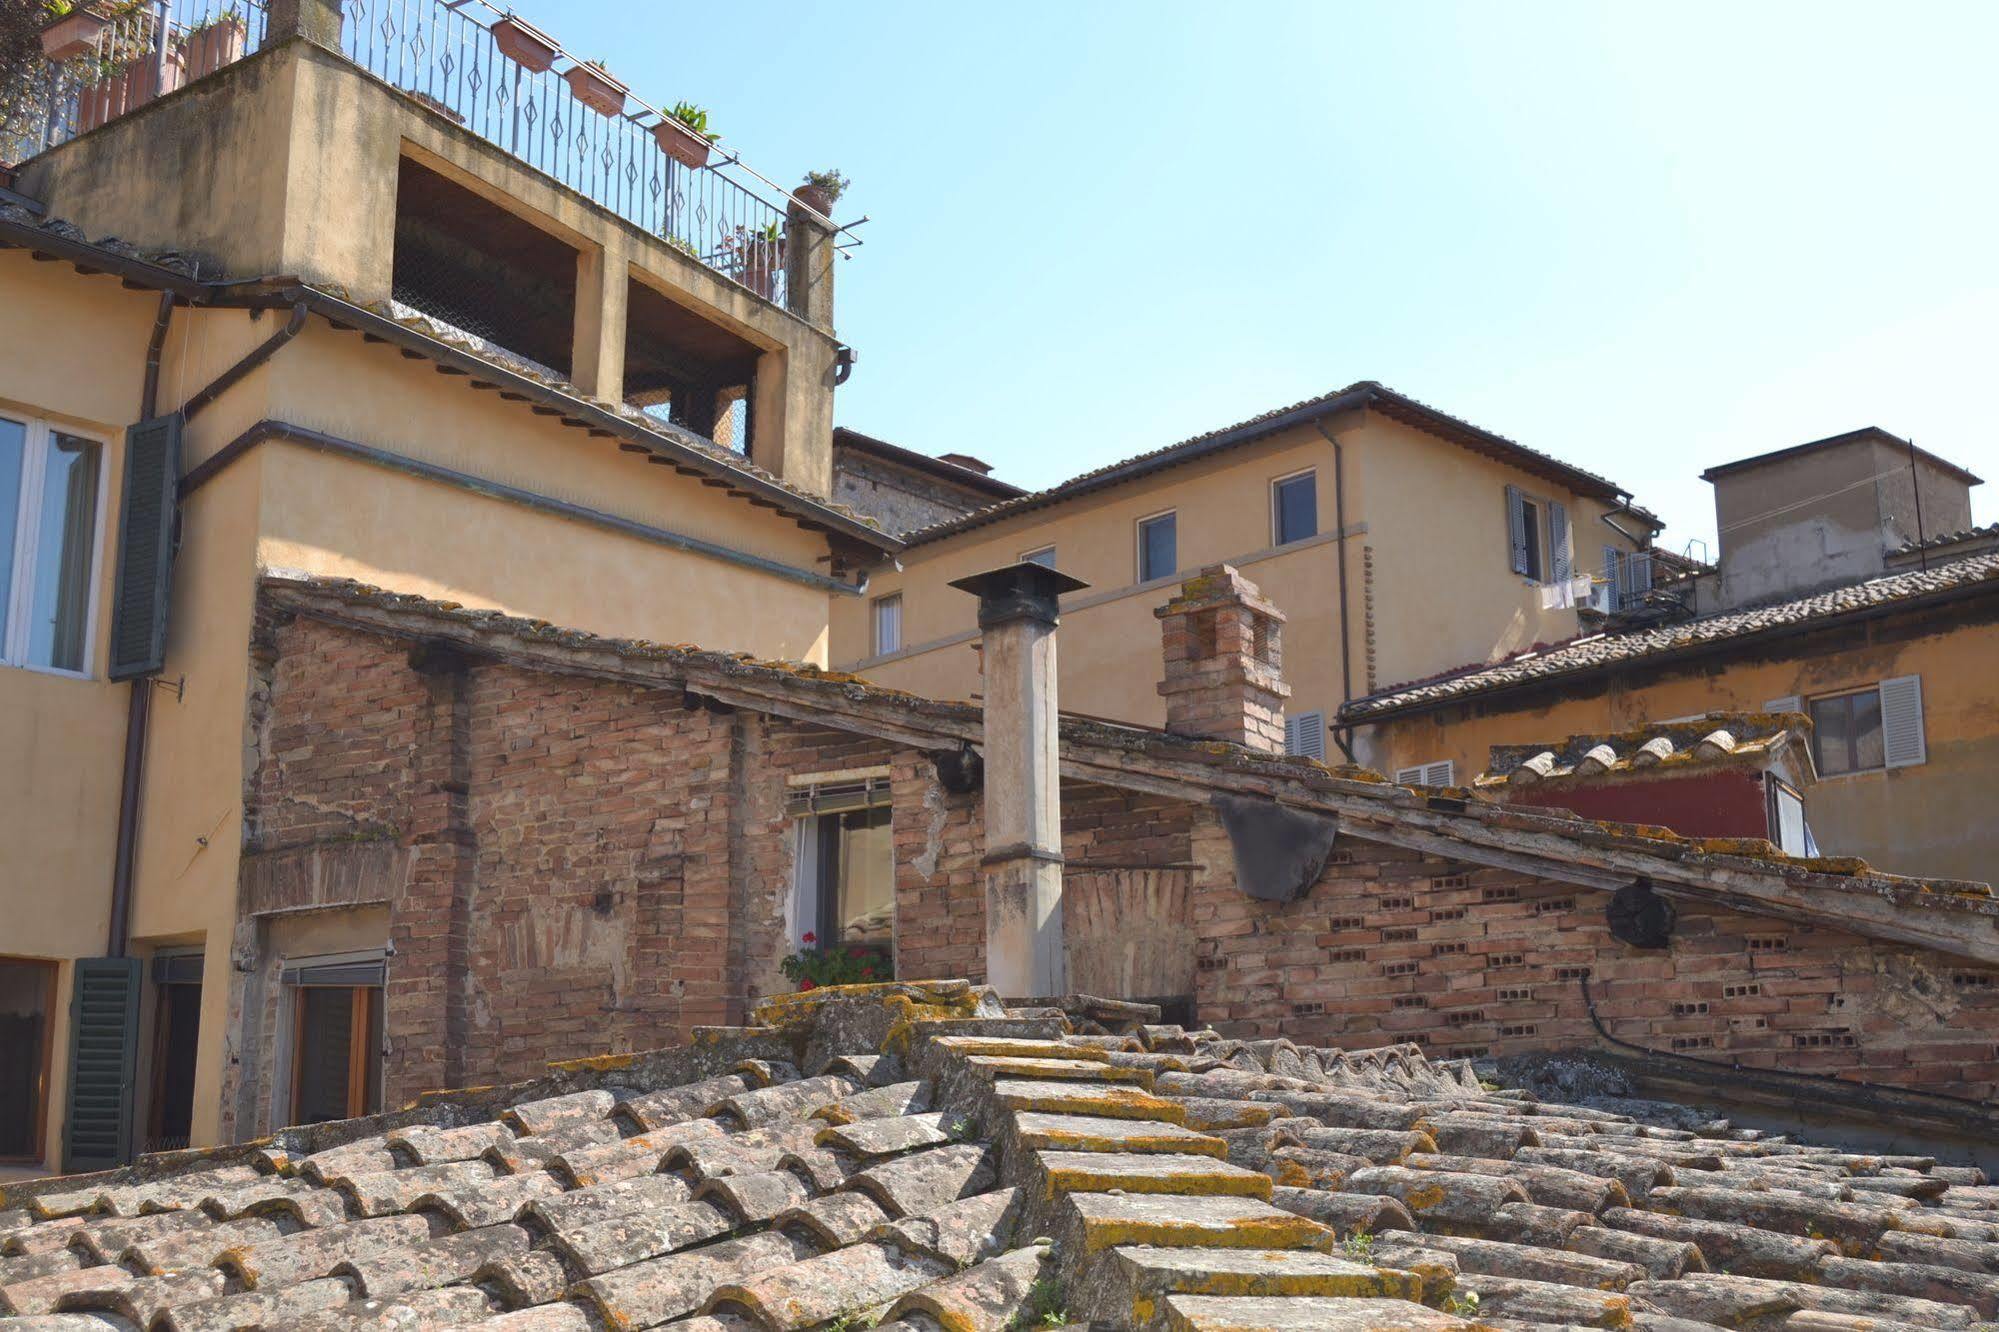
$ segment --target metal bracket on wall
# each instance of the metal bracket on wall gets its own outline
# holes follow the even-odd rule
[[[171,683],[160,677],[150,677],[150,684],[156,689],[172,692],[178,702],[184,701],[185,684],[186,679],[184,673]]]

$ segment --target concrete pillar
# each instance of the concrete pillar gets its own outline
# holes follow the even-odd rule
[[[1089,585],[1041,564],[1020,563],[952,582],[952,586],[978,596],[984,667],[984,769],[986,981],[1008,999],[1061,996],[1067,988],[1061,909],[1062,881],[1056,636],[1058,597]]]
[[[1179,595],[1154,611],[1162,626],[1164,677],[1157,690],[1166,701],[1166,729],[1175,735],[1226,741],[1271,754],[1285,752],[1283,704],[1291,692],[1282,679],[1282,628],[1286,617],[1230,565],[1209,566],[1182,584]]]
[[[336,51],[340,50],[342,29],[342,0],[269,0],[266,32],[262,45],[268,48],[295,37],[300,37]]]
[[[614,238],[602,247],[587,247],[578,253],[571,380],[588,396],[613,404],[622,403],[630,277],[629,257]]]
[[[834,272],[837,255],[834,244],[836,234],[793,199],[788,205],[785,254],[787,305],[791,311],[821,329],[832,330],[834,315]]]

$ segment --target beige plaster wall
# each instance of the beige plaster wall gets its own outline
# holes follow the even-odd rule
[[[1990,663],[1999,657],[1999,627],[1985,623],[1835,645],[1795,638],[1783,657],[1734,661],[1647,678],[1613,677],[1570,686],[1557,701],[1539,697],[1519,705],[1500,699],[1361,728],[1358,738],[1362,759],[1382,771],[1451,758],[1461,782],[1486,770],[1490,745],[1544,743],[1575,734],[1621,730],[1650,722],[1726,709],[1758,710],[1776,698],[1837,693],[1901,675],[1921,675],[1928,761],[1922,765],[1821,778],[1806,796],[1807,814],[1819,846],[1828,854],[1862,856],[1885,871],[1990,881],[1999,876],[1999,824],[1990,817],[1990,796],[1999,768],[1999,704],[1990,687]]]
[[[1137,520],[1171,509],[1178,513],[1179,562],[1184,573],[1222,560],[1233,563],[1287,614],[1284,674],[1293,691],[1286,712],[1337,711],[1342,693],[1333,449],[1315,427],[1305,427],[902,553],[903,570],[877,569],[865,603],[837,604],[833,613],[833,660],[884,684],[938,697],[971,698],[978,688],[974,599],[947,584],[1054,543],[1061,569],[1094,585],[1064,600],[1060,687],[1064,708],[1155,725],[1162,724],[1160,634],[1151,610],[1169,599],[1177,579],[1136,587]],[[1354,697],[1381,685],[1576,635],[1581,623],[1575,610],[1542,611],[1537,587],[1511,572],[1503,488],[1509,483],[1568,505],[1580,569],[1599,569],[1602,545],[1625,542],[1597,519],[1606,507],[1415,429],[1370,414],[1335,424],[1345,450],[1350,669]],[[1270,483],[1307,467],[1317,471],[1320,540],[1271,550]],[[905,651],[884,659],[872,658],[872,600],[901,592]]]

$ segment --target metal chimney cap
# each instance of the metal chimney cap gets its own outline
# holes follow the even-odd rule
[[[983,628],[1025,618],[1053,625],[1057,622],[1060,595],[1091,587],[1087,582],[1040,563],[1032,561],[1023,561],[952,581],[949,585],[977,596],[980,601],[978,623]]]

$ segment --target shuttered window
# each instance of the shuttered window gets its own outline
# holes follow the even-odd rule
[[[1773,700],[1765,705],[1768,711],[1806,711],[1813,721],[1813,756],[1821,776],[1920,765],[1927,760],[1921,677],[1912,675],[1879,681],[1874,687],[1814,698],[1802,703],[1794,696]]]
[[[119,522],[119,539],[109,675],[116,680],[155,674],[163,667],[180,457],[182,419],[177,414],[144,422],[127,429],[126,462]]]
[[[80,675],[89,671],[104,510],[103,443],[57,430],[47,422],[0,417],[0,663]]]
[[[1326,726],[1323,712],[1313,711],[1286,717],[1286,754],[1308,757],[1323,762],[1325,758],[1325,742]]]
[[[1551,557],[1551,574],[1549,581],[1555,583],[1564,583],[1569,579],[1572,565],[1570,544],[1571,538],[1566,509],[1561,503],[1550,502],[1548,507],[1549,529],[1549,546]]]
[[[1530,549],[1530,530],[1533,526],[1532,507],[1518,487],[1507,485],[1505,489],[1509,546],[1510,568],[1514,573],[1530,577],[1538,576]]]
[[[71,1016],[71,1046],[63,1166],[66,1173],[104,1169],[130,1160],[138,1020],[143,967],[137,958],[82,958],[74,962]]]
[[[1454,761],[1446,760],[1397,769],[1394,780],[1396,784],[1447,787],[1455,784],[1454,771]]]

